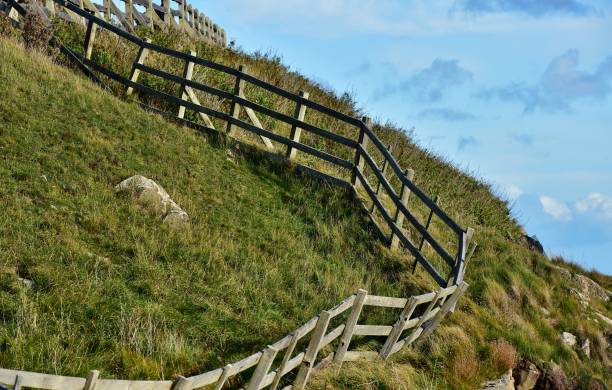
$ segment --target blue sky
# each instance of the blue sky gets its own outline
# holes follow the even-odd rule
[[[340,93],[350,92],[370,115],[382,121],[389,120],[407,129],[413,128],[420,144],[450,159],[460,166],[493,183],[498,192],[514,202],[513,212],[529,233],[538,236],[549,253],[562,255],[585,266],[612,275],[612,0],[223,0],[209,1],[197,0],[195,5],[227,30],[228,36],[246,51],[271,51],[281,56],[286,64]]]

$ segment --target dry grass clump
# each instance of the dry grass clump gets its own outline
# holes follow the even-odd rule
[[[511,344],[504,340],[496,340],[491,343],[491,359],[495,367],[499,369],[500,371],[504,371],[514,367],[517,361],[518,356],[515,348]]]

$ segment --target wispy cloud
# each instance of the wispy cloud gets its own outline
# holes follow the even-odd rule
[[[607,58],[591,73],[579,70],[579,51],[574,49],[553,59],[536,85],[529,85],[521,83],[515,83],[482,91],[475,96],[485,100],[498,99],[502,101],[515,101],[523,104],[525,113],[539,110],[552,113],[571,110],[571,102],[582,99],[604,100],[612,90],[610,83],[612,79],[612,55]]]
[[[513,201],[517,199],[523,194],[523,190],[519,187],[515,185],[509,185],[505,186],[504,191],[510,201]]]
[[[388,85],[374,94],[374,100],[380,100],[396,94],[401,94],[412,98],[414,101],[427,104],[441,101],[445,94],[451,89],[465,84],[473,79],[473,73],[459,65],[459,61],[455,59],[447,60],[438,58],[434,60],[430,66],[417,72],[413,76],[394,85]]]
[[[468,137],[459,137],[457,143],[457,149],[460,153],[469,149],[476,148],[480,145],[480,143],[475,137],[471,136],[466,136]]]
[[[475,14],[494,13],[515,13],[524,14],[535,17],[540,17],[551,14],[565,14],[575,16],[586,16],[597,12],[595,8],[578,0],[457,0],[452,10],[461,10],[466,12]]]
[[[454,122],[472,120],[476,118],[473,114],[448,108],[433,108],[431,109],[426,109],[421,111],[417,116],[418,119],[434,119],[446,121],[450,122]]]
[[[544,211],[555,219],[561,221],[569,221],[573,219],[573,215],[570,209],[567,204],[554,198],[547,196],[540,196],[539,199]]]
[[[600,193],[591,193],[575,203],[575,208],[578,213],[583,214],[590,214],[599,219],[612,220],[612,197],[608,197]]]

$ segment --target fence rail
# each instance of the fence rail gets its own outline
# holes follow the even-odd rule
[[[430,335],[446,315],[453,311],[459,298],[468,287],[463,278],[467,261],[467,250],[473,234],[473,229],[464,230],[433,200],[414,183],[412,170],[404,170],[373,130],[372,122],[367,117],[360,120],[312,101],[305,91],[297,95],[248,74],[243,67],[236,69],[198,57],[192,52],[184,53],[157,45],[146,39],[142,39],[66,0],[51,0],[56,4],[87,23],[82,54],[61,46],[62,51],[93,79],[99,81],[96,72],[122,85],[128,91],[147,95],[176,107],[179,114],[163,113],[199,129],[203,128],[230,136],[237,127],[259,136],[268,148],[274,148],[271,140],[286,146],[285,158],[293,160],[297,151],[333,164],[351,177],[350,181],[318,171],[312,167],[302,167],[306,170],[352,190],[363,203],[372,202],[371,207],[365,207],[386,242],[393,247],[405,248],[440,287],[438,291],[408,298],[387,297],[371,295],[362,290],[322,313],[282,339],[255,354],[221,368],[188,378],[180,377],[175,381],[131,381],[100,379],[98,371],[92,371],[86,379],[0,369],[0,382],[13,388],[34,387],[45,389],[124,389],[153,390],[164,389],[183,390],[211,386],[219,390],[235,376],[250,377],[246,389],[276,388],[293,383],[286,388],[302,389],[312,374],[331,363],[340,364],[345,361],[385,359],[402,348]],[[124,76],[92,60],[92,52],[95,42],[95,31],[102,28],[137,45],[139,49],[129,76]],[[291,116],[248,100],[244,91],[245,82],[291,101],[295,104],[295,116]],[[190,79],[196,64],[234,77],[235,86],[232,93]],[[355,140],[305,122],[306,109],[328,116],[354,128],[360,136]],[[369,306],[402,310],[395,324],[359,324],[363,309]],[[152,51],[184,61],[184,75],[178,76],[145,64],[147,53]],[[301,139],[301,130],[350,149],[354,154],[353,161],[306,144]],[[450,253],[429,230],[433,215],[455,236],[456,253]],[[138,82],[139,73],[147,73],[180,85],[179,97]],[[231,103],[230,112],[223,112],[201,105],[195,91],[205,92]],[[256,115],[263,115],[292,127],[291,135],[287,137],[264,128]],[[385,337],[379,350],[349,350],[350,344],[364,338]],[[427,210],[427,222],[422,224],[408,206],[408,198],[412,193]],[[443,272],[424,253],[424,242],[430,246],[448,272]],[[6,0],[5,12],[10,16],[14,11],[22,15],[27,11],[14,0]],[[198,113],[205,122],[205,126],[183,119],[186,109]],[[210,116],[226,123],[226,132],[215,129]],[[418,245],[404,227],[404,220],[418,235]],[[239,118],[242,107],[247,113],[251,124]],[[381,167],[372,154],[377,152],[384,159]],[[380,226],[376,213],[380,214],[389,237]],[[349,311],[347,319],[339,324],[337,318]],[[399,191],[392,186],[392,181],[399,182],[401,187]],[[370,182],[371,178],[378,182],[376,189]],[[402,337],[410,329],[410,335]]]
[[[400,349],[428,336],[451,311],[468,286],[465,282],[449,287],[440,289],[435,292],[404,298],[369,295],[366,290],[360,290],[330,309],[322,312],[288,335],[258,352],[221,368],[190,377],[179,376],[175,381],[134,381],[110,379],[100,379],[98,371],[91,371],[86,378],[44,374],[16,370],[0,369],[0,385],[16,390],[28,387],[51,390],[185,390],[209,387],[218,390],[242,382],[246,390],[271,389],[303,389],[312,375],[332,363],[338,366],[347,361],[386,359]],[[378,307],[388,309],[402,309],[395,323],[384,325],[359,325],[366,307]],[[372,338],[385,339],[379,343],[380,349],[350,349],[352,343],[359,344],[360,339]],[[338,319],[346,313],[346,319],[336,324]]]

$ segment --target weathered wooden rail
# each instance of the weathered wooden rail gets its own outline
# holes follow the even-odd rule
[[[177,113],[162,112],[196,129],[232,137],[238,127],[259,136],[267,148],[274,149],[273,141],[285,146],[282,157],[295,162],[298,152],[321,159],[345,173],[337,177],[304,165],[299,167],[323,179],[352,190],[368,211],[383,240],[394,249],[406,251],[414,257],[414,268],[419,263],[440,288],[433,292],[408,298],[398,298],[370,295],[362,290],[311,320],[289,335],[257,353],[222,368],[188,378],[180,377],[173,381],[129,381],[99,378],[98,371],[92,371],[86,379],[0,369],[0,382],[13,388],[32,387],[46,389],[77,389],[184,390],[210,386],[215,389],[240,385],[246,377],[246,389],[303,388],[311,375],[331,363],[338,365],[345,361],[385,359],[402,348],[429,336],[448,313],[452,312],[468,285],[463,281],[473,229],[462,229],[439,205],[414,184],[414,171],[403,169],[372,129],[369,118],[357,119],[312,101],[306,92],[293,93],[261,80],[247,73],[245,66],[236,69],[198,57],[192,52],[184,53],[159,46],[146,39],[142,39],[66,0],[53,0],[55,4],[87,21],[82,54],[62,46],[62,51],[93,79],[101,75],[122,85],[128,95],[136,93],[147,95],[177,108]],[[138,46],[139,50],[129,75],[122,75],[92,60],[96,32],[100,27]],[[248,100],[244,92],[247,83],[295,103],[295,114],[291,116]],[[233,77],[235,82],[233,91],[229,92],[192,80],[194,66],[202,66]],[[358,137],[354,139],[305,122],[307,110],[331,117],[355,129]],[[402,310],[395,323],[379,325],[359,324],[368,306]],[[354,151],[352,161],[302,142],[302,130]],[[151,51],[184,61],[184,70],[181,76],[146,65],[146,58]],[[175,96],[138,82],[140,73],[147,73],[179,85],[179,95]],[[429,229],[434,216],[452,233],[454,251],[446,249]],[[204,92],[231,103],[229,112],[222,112],[200,104],[197,92]],[[265,129],[257,115],[263,115],[290,126],[291,130],[289,137]],[[378,350],[348,350],[351,344],[377,337],[384,338]],[[427,211],[427,220],[423,224],[408,206],[408,198],[412,193]],[[25,9],[13,0],[8,0],[7,12],[25,13]],[[197,113],[205,125],[184,119],[187,109]],[[225,130],[216,130],[211,117],[225,124]],[[244,108],[251,123],[240,119],[240,112]],[[425,255],[424,243],[431,247],[431,257]],[[382,167],[377,162],[372,153],[382,156]],[[438,258],[438,263],[431,262],[432,255]],[[399,183],[399,190],[393,187],[392,182]]]
[[[429,293],[407,298],[398,298],[370,295],[364,290],[360,290],[330,309],[322,312],[288,335],[261,351],[218,369],[190,377],[179,377],[173,381],[134,381],[110,379],[101,379],[98,371],[91,371],[86,378],[73,377],[0,369],[0,384],[14,390],[20,390],[27,387],[51,390],[185,390],[204,388],[218,389],[242,387],[247,390],[268,389],[303,389],[311,376],[332,363],[338,368],[342,363],[361,360],[371,361],[379,359],[383,360],[403,348],[429,336],[452,309],[467,288],[467,283],[461,283]],[[360,324],[364,311],[371,307],[401,310],[396,323],[383,325],[370,325]],[[351,344],[359,344],[359,339],[379,338],[381,347],[377,350],[351,349]],[[242,378],[250,378],[245,382]]]
[[[124,5],[118,5],[112,0],[69,0],[72,5],[89,12],[111,23],[128,32],[133,32],[136,27],[143,26],[152,29],[163,29],[174,28],[187,34],[191,37],[221,46],[226,46],[227,38],[225,30],[215,23],[206,15],[187,3],[187,0],[159,0],[162,4],[157,4],[150,0],[116,0]],[[56,3],[52,0],[31,0],[46,18],[59,17],[68,21],[80,24],[86,24],[87,20],[71,9]],[[11,17],[19,17],[14,12]],[[24,0],[19,0],[22,6]],[[10,2],[4,0],[5,4]]]

